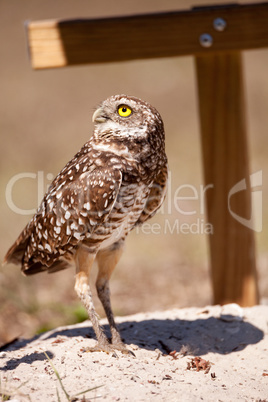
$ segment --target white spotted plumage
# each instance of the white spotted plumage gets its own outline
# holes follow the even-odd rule
[[[165,153],[163,124],[159,113],[147,103],[136,98],[123,95],[109,97],[95,113],[95,129],[92,137],[54,179],[37,212],[7,254],[5,261],[21,263],[24,274],[29,274],[45,270],[66,268],[77,247],[82,244],[91,251],[95,253],[121,239],[125,238],[135,225],[142,223],[153,215],[161,205],[166,190],[167,176],[167,159]],[[133,112],[130,118],[119,117],[117,110],[119,104],[127,104]]]

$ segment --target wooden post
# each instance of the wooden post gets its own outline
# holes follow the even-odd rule
[[[92,63],[101,63],[176,56],[183,55],[198,55],[209,54],[220,51],[226,52],[230,51],[261,48],[268,46],[268,2],[257,4],[228,4],[216,6],[199,7],[189,10],[160,13],[93,19],[65,20],[55,20],[28,22],[26,26],[30,54],[33,68],[51,68]],[[200,42],[200,35],[205,33],[210,34],[213,39],[213,47],[201,47]],[[219,16],[228,24],[224,32],[218,31],[213,28],[213,23]]]
[[[219,304],[235,302],[243,306],[249,306],[257,304],[259,300],[256,276],[254,234],[253,230],[243,225],[231,216],[228,206],[228,197],[233,186],[245,178],[247,186],[246,190],[233,194],[230,200],[230,208],[239,216],[249,219],[251,215],[251,193],[249,179],[249,167],[245,119],[241,52],[223,53],[224,52],[205,56],[196,56],[196,63],[198,83],[204,175],[206,184],[212,184],[213,188],[207,191],[207,208],[208,220],[213,226],[213,233],[210,237],[211,269],[214,295],[214,303]]]

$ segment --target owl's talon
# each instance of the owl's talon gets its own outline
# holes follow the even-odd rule
[[[114,357],[118,358],[117,351],[122,353],[123,354],[131,356],[136,357],[136,356],[133,351],[129,350],[123,343],[117,343],[113,344],[103,343],[98,342],[94,347],[86,347],[82,349],[82,352],[91,352],[89,353],[96,352],[104,352],[108,354],[111,354],[113,358]]]
[[[102,343],[98,343],[93,347],[86,347],[81,350],[84,352],[91,352],[89,353],[96,352],[104,352],[107,354],[111,354],[113,358],[114,357],[118,358],[118,356],[115,351],[113,347],[107,343],[107,344]]]
[[[115,343],[111,343],[113,344],[111,345],[113,349],[119,351],[123,354],[125,354],[131,356],[136,357],[136,356],[133,351],[129,350],[125,345],[123,342],[113,342]]]

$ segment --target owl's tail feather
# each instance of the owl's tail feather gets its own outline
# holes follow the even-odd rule
[[[25,253],[25,251],[27,247],[28,241],[28,237],[23,239],[22,241],[21,236],[17,239],[17,240],[10,248],[5,256],[2,264],[4,265],[7,263],[19,264],[20,266],[22,263],[23,257]]]
[[[24,230],[16,241],[10,248],[5,256],[3,261],[3,265],[8,263],[12,263],[17,265],[21,265],[21,269],[24,274],[28,276],[28,275],[32,275],[41,272],[46,271],[49,273],[53,273],[70,267],[70,262],[65,259],[60,259],[55,261],[49,266],[45,265],[38,261],[34,261],[32,258],[27,262],[24,261],[24,258],[28,243],[30,237],[25,235],[25,231]]]
[[[45,265],[40,262],[30,262],[22,267],[22,272],[27,276],[34,275],[34,274],[46,271],[49,273],[53,273],[67,268],[70,267],[70,263],[68,261],[64,260],[57,260],[50,266],[49,267]]]

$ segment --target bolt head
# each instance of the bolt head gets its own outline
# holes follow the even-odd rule
[[[226,21],[222,18],[216,18],[213,22],[213,26],[215,30],[220,32],[224,31],[227,25]]]
[[[202,34],[201,34],[199,38],[199,41],[202,47],[206,47],[207,48],[211,47],[213,43],[213,39],[211,35],[206,33]]]

